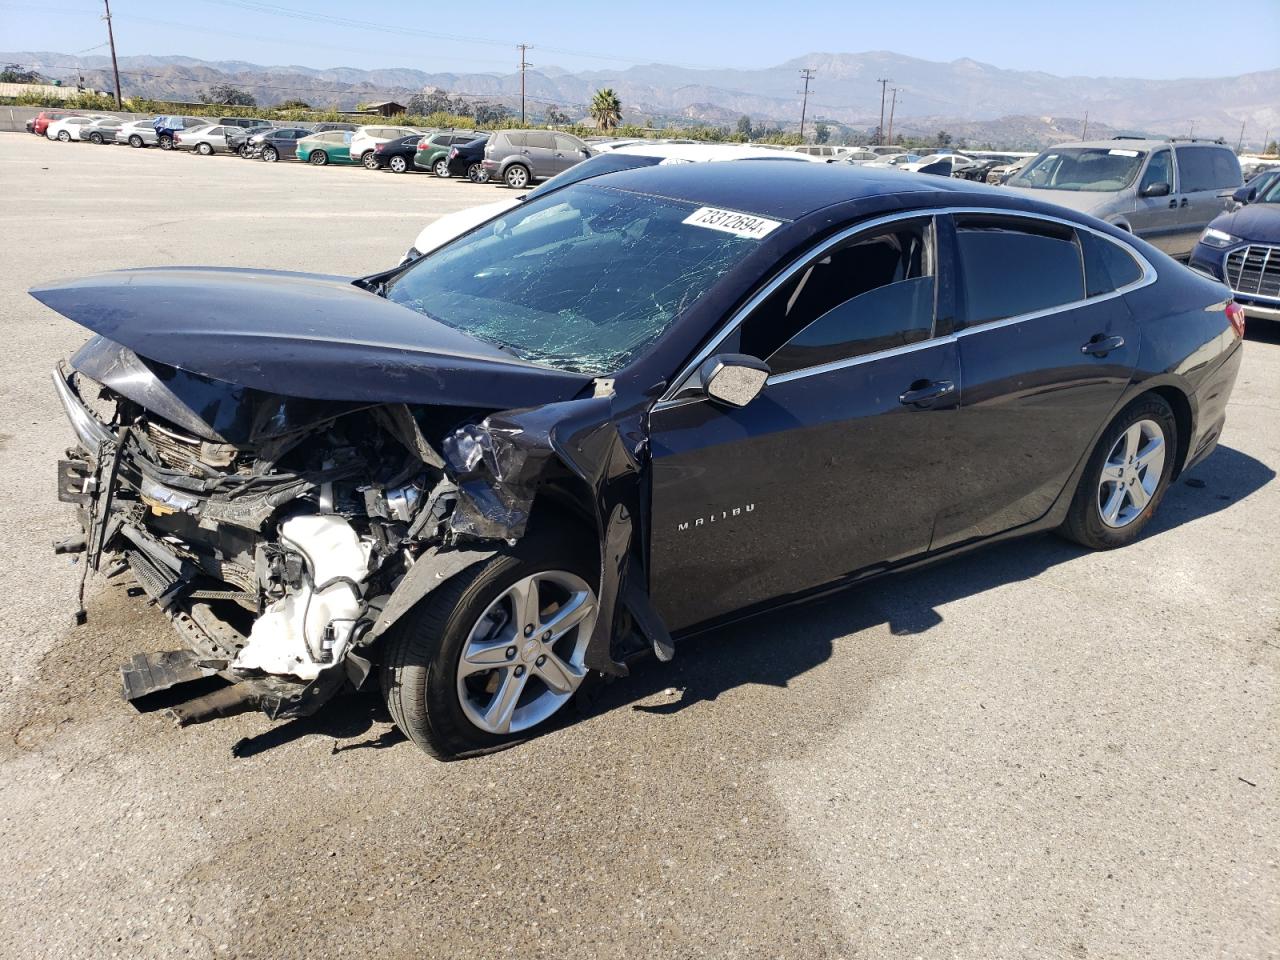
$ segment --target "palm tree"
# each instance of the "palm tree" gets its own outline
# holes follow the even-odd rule
[[[595,93],[590,104],[590,113],[600,130],[609,131],[614,129],[620,124],[622,107],[619,99],[611,88],[602,88]]]

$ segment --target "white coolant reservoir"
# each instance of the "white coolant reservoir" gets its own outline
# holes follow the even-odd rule
[[[293,675],[305,680],[313,679],[324,668],[341,660],[351,639],[351,634],[362,607],[360,591],[368,572],[370,549],[341,515],[300,515],[284,521],[279,527],[281,547],[302,556],[307,574],[303,584],[269,606],[253,625],[248,642],[230,666],[235,669],[257,669],[268,673]]]

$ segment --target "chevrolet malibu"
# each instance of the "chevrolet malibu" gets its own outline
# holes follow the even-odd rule
[[[139,655],[123,668],[126,698],[138,700],[165,688],[181,724],[257,707],[275,719],[311,713],[343,687],[379,683],[397,725],[429,754],[448,759],[499,748],[553,726],[585,683],[623,674],[636,656],[670,659],[682,638],[731,621],[1020,534],[1053,529],[1092,549],[1122,547],[1141,535],[1174,478],[1215,449],[1242,353],[1243,316],[1222,285],[1188,271],[1131,234],[1026,196],[955,180],[855,167],[747,161],[625,169],[527,200],[418,261],[363,279],[246,269],[176,267],[119,271],[37,288],[31,294],[94,335],[52,378],[77,438],[58,468],[60,497],[77,507],[81,529],[58,548],[83,555],[82,571],[132,576],[183,637],[181,650]]]

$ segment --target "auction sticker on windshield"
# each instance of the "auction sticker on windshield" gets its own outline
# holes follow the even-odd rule
[[[682,223],[729,233],[738,236],[760,240],[782,224],[777,221],[732,211],[708,207],[701,207],[684,220]]]

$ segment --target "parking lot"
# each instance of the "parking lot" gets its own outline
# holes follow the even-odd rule
[[[0,592],[0,942],[9,957],[863,957],[1262,958],[1280,954],[1280,589],[1280,431],[1280,330],[1253,326],[1220,450],[1171,489],[1147,537],[1126,550],[1093,554],[1050,536],[1019,541],[699,638],[605,689],[569,726],[502,754],[443,765],[397,736],[376,694],[345,697],[314,718],[274,726],[257,712],[179,731],[160,714],[138,715],[119,698],[118,665],[137,651],[175,648],[169,624],[119,586],[91,585],[88,625],[72,625],[77,569],[49,549],[73,524],[54,492],[54,462],[71,439],[47,372],[85,333],[26,296],[28,286],[61,277],[139,265],[212,264],[356,275],[394,264],[430,218],[505,195],[503,189],[409,175],[67,144],[8,133],[0,136],[1,350]]]

